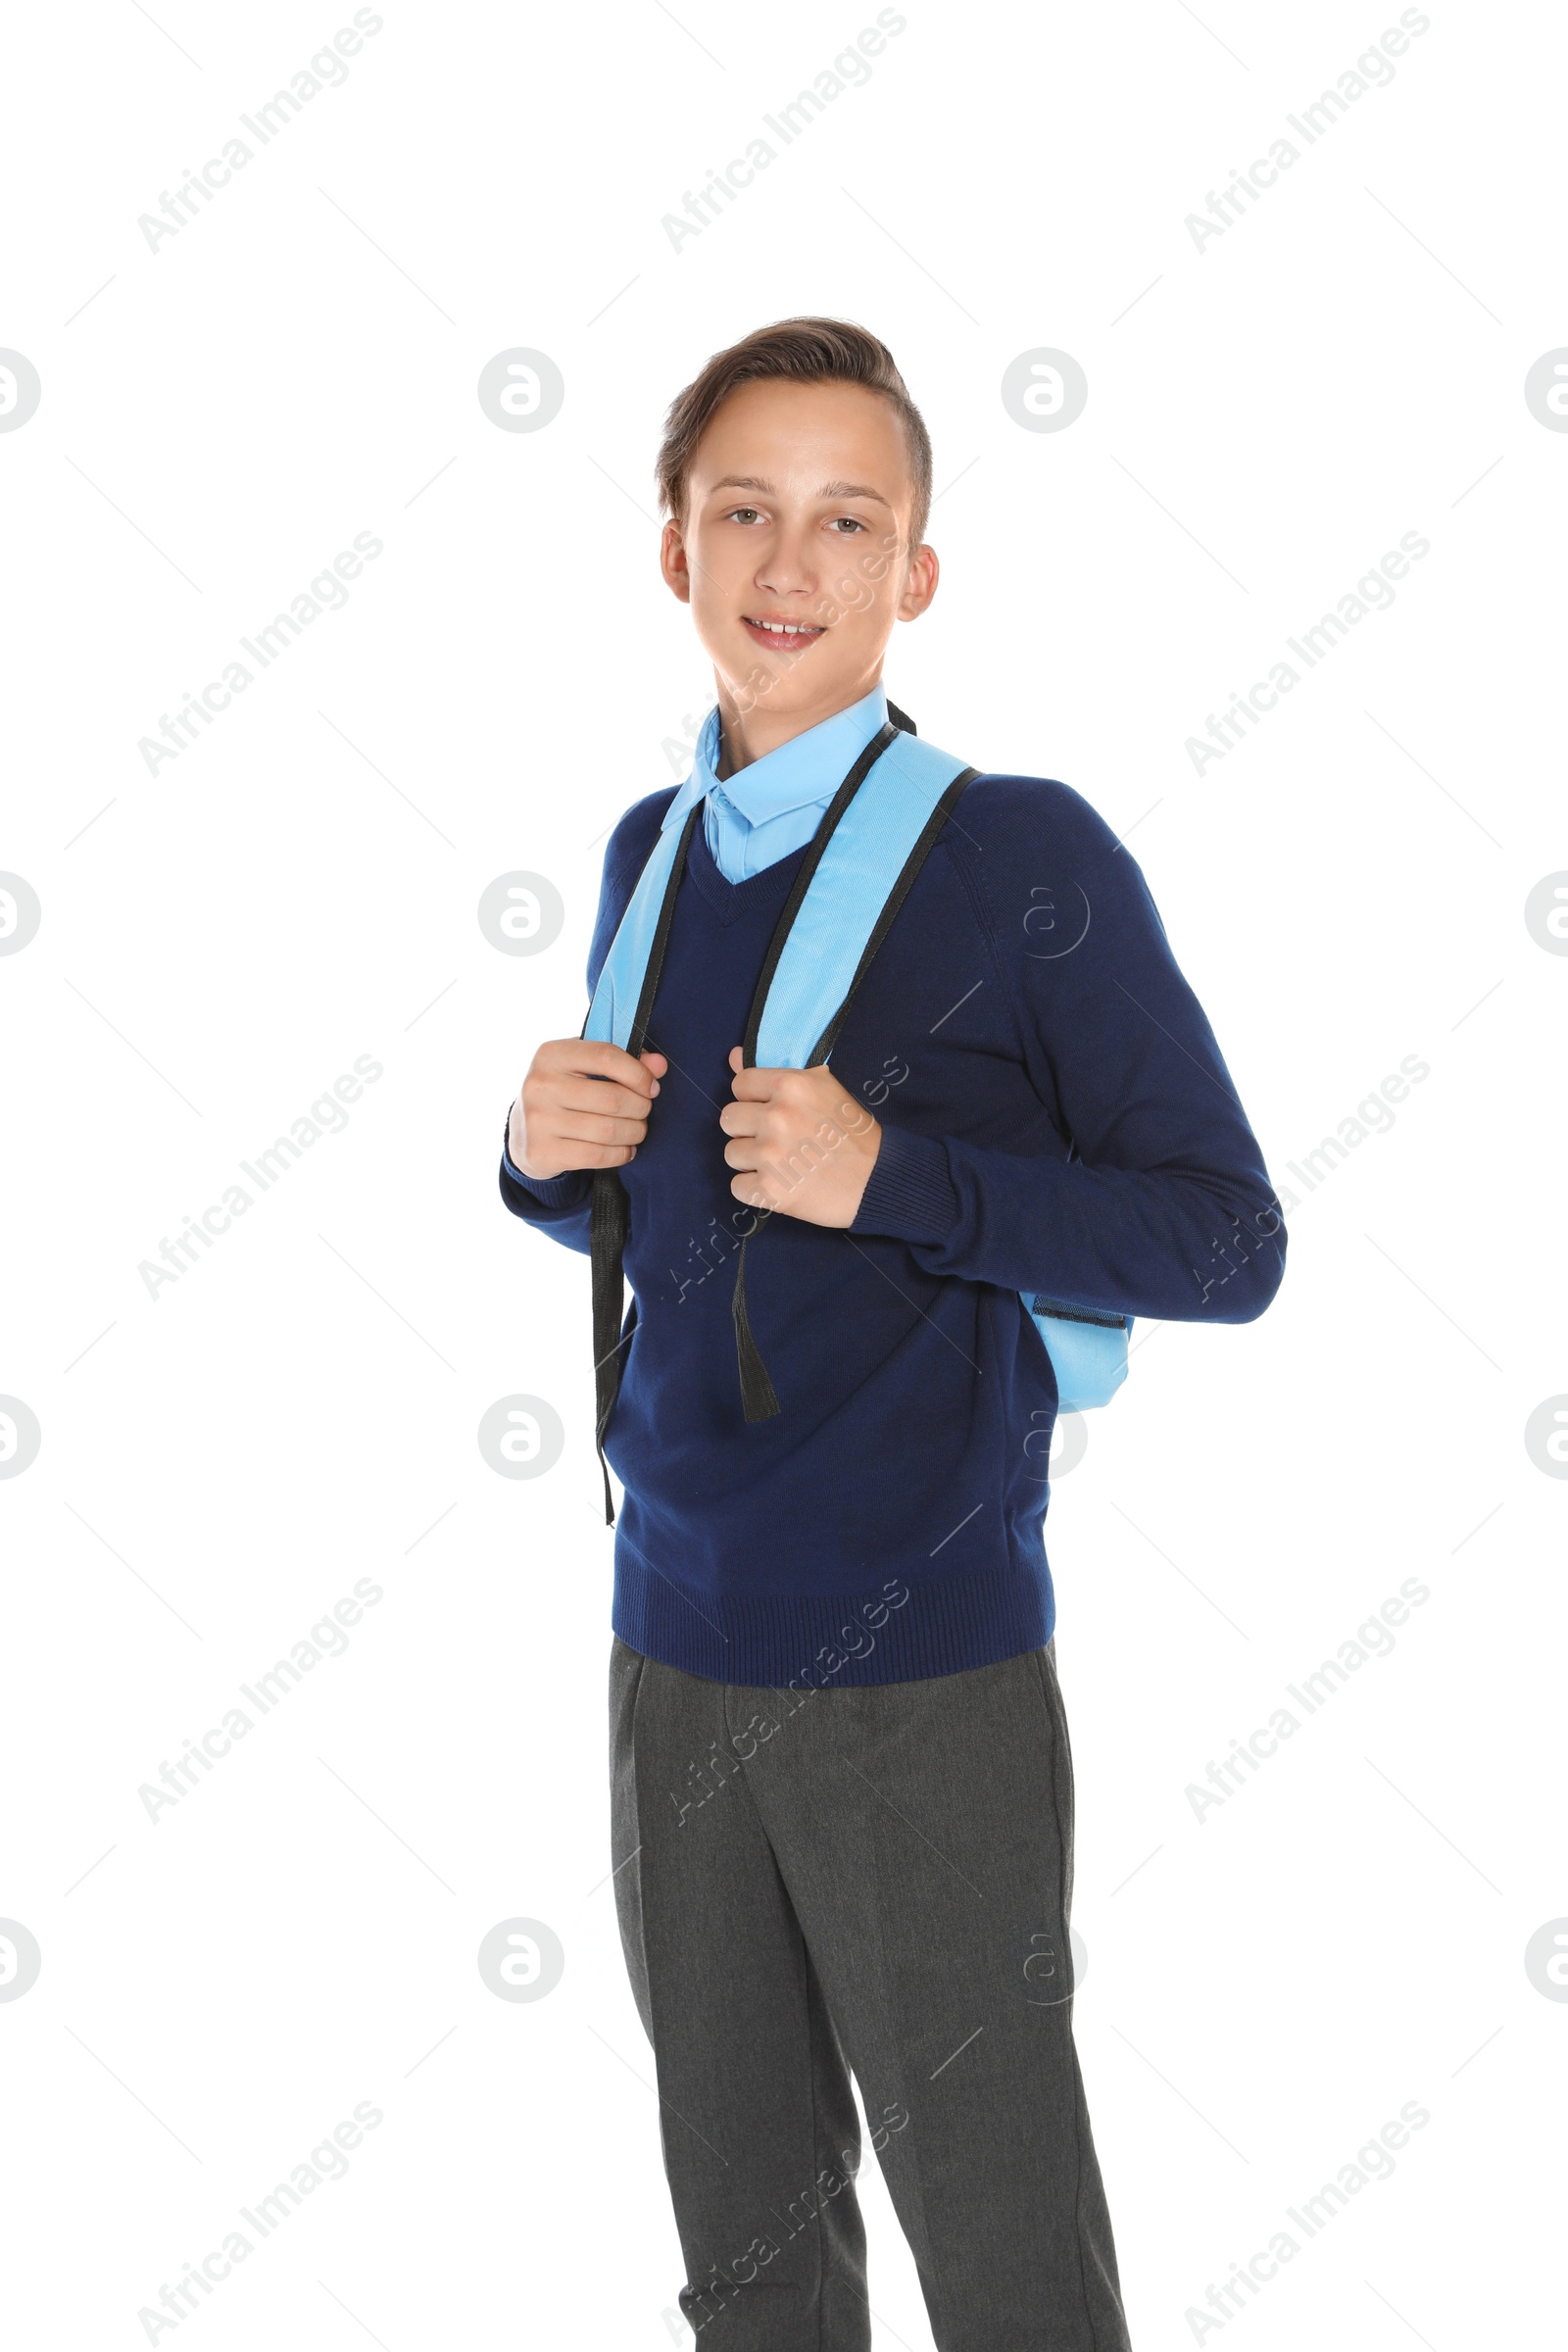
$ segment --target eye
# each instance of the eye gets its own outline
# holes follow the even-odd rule
[[[849,530],[845,532],[839,532],[838,535],[848,535],[864,532],[868,526],[862,521],[855,517],[846,515],[833,518],[835,531],[840,524],[848,524]]]
[[[754,508],[744,507],[728,511],[724,519],[734,519],[740,517],[756,518],[759,514],[759,511]]]

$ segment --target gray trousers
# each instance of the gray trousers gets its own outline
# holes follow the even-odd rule
[[[808,1690],[724,1685],[647,1660],[615,1638],[610,1663],[612,1840],[619,1927],[634,1995],[655,2054],[663,2158],[687,2278],[678,2301],[703,2352],[865,2352],[871,2341],[863,2225],[854,2184],[861,2154],[852,2068],[892,2202],[914,2256],[939,2352],[1127,2352],[1113,2241],[1072,2038],[1069,1942],[1073,1801],[1070,1752],[1052,1644],[982,1669],[914,1682]]]

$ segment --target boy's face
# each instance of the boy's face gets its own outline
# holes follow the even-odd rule
[[[661,563],[671,591],[690,604],[699,638],[713,663],[722,696],[743,717],[752,711],[808,724],[858,700],[876,683],[893,622],[922,612],[935,591],[938,567],[933,550],[908,548],[914,488],[902,421],[889,400],[857,384],[769,381],[745,384],[721,403],[702,436],[688,473],[685,516],[664,525]]]

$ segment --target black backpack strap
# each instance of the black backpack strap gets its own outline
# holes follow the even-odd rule
[[[590,1250],[596,1397],[596,1446],[603,1476],[607,1526],[615,1522],[604,1441],[620,1384],[624,1286],[623,1255],[629,1233],[629,1199],[617,1166],[594,1171],[590,1217]],[[635,1057],[643,1052],[691,838],[703,811],[700,800],[688,813],[673,858],[646,968],[627,1051]]]
[[[791,887],[768,949],[754,997],[743,1043],[743,1066],[755,1066],[758,1040],[769,990],[793,925],[833,835],[868,772],[900,731],[891,717],[865,746],[826,808]],[[822,1056],[813,1053],[808,1067]]]
[[[743,1043],[743,1067],[756,1066],[756,1049],[768,991],[793,924],[833,834],[867,773],[900,730],[891,715],[862,750],[826,809],[798,871],[775,929],[754,996]],[[741,1241],[732,1301],[739,1378],[747,1422],[774,1417],[782,1410],[751,1330],[746,1296],[746,1254],[749,1242],[760,1233],[773,1213],[769,1207],[757,1210],[757,1223]]]
[[[869,770],[900,730],[914,733],[913,724],[889,704],[889,723],[873,737],[829,807],[790,893],[773,937],[754,1000],[743,1048],[743,1066],[755,1066],[757,1046],[768,990],[794,922],[831,836]],[[804,1066],[814,1067],[826,1061],[839,1036],[854,998],[914,880],[963,791],[980,771],[971,766],[963,769],[942,793],[885,902],[845,997]],[[743,1406],[748,1423],[773,1417],[782,1409],[751,1328],[745,1289],[747,1247],[762,1230],[774,1211],[765,1208],[741,1244],[732,1305]]]

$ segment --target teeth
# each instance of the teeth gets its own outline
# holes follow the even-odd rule
[[[804,628],[798,624],[783,624],[767,620],[761,620],[752,624],[762,627],[771,633],[789,636],[819,633],[812,628]]]

